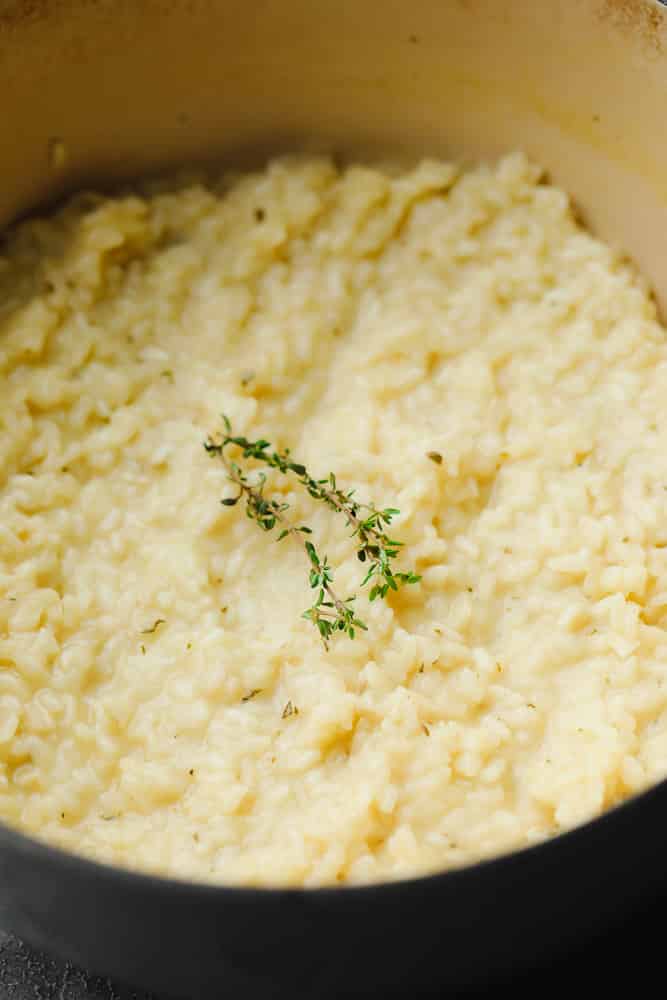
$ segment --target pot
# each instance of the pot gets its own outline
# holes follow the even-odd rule
[[[81,184],[109,185],[175,164],[206,159],[246,165],[282,150],[333,150],[342,157],[371,158],[427,154],[479,159],[519,148],[547,166],[553,179],[572,194],[585,222],[602,238],[622,246],[652,283],[663,311],[667,308],[667,134],[667,11],[655,0],[568,0],[550,5],[518,0],[342,0],[329,4],[298,0],[10,0],[0,8],[0,109],[5,138],[0,166],[0,224]],[[667,785],[660,785],[594,821],[544,844],[445,874],[371,887],[303,890],[223,888],[146,876],[81,859],[0,826],[0,926],[68,960],[144,988],[192,998],[254,990],[268,996],[363,994],[367,990],[462,988],[543,960],[632,909],[667,884],[663,833],[667,819]]]

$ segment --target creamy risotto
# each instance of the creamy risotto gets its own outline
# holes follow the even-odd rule
[[[0,816],[10,824],[87,855],[130,866],[227,883],[358,883],[442,869],[540,840],[579,823],[663,777],[667,769],[667,344],[647,290],[627,263],[580,228],[563,193],[541,182],[539,171],[519,155],[471,171],[428,160],[412,170],[339,168],[327,160],[280,159],[258,174],[181,178],[116,197],[82,196],[51,217],[27,222],[7,235],[0,258]],[[406,544],[398,563],[421,573],[421,582],[359,609],[370,630],[333,641],[327,653],[301,612],[311,603],[303,551],[264,534],[237,508],[224,507],[226,472],[201,446],[224,411],[238,432],[287,446],[319,476],[332,472],[361,498],[401,509],[391,531]],[[359,592],[360,568],[348,530],[286,477],[270,479],[329,557],[339,591]]]

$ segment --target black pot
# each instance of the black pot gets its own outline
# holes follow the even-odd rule
[[[264,152],[312,145],[355,156],[391,151],[478,157],[522,147],[574,196],[598,234],[624,246],[654,285],[667,313],[667,128],[667,17],[655,0],[571,0],[549,4],[526,0],[207,0],[6,0],[0,4],[0,108],[5,139],[0,164],[0,224],[47,198],[84,183],[114,182],[165,166],[211,156],[241,162]],[[400,988],[413,993],[440,985],[459,989],[542,961],[633,908],[664,887],[667,786],[661,785],[573,832],[536,847],[447,874],[366,888],[291,890],[227,889],[149,877],[76,858],[0,826],[0,927],[89,970],[158,991],[191,998],[244,995],[337,996]],[[48,158],[53,148],[63,148],[65,167]]]
[[[632,911],[665,887],[664,840],[667,823],[667,786],[660,785],[592,822],[538,846],[456,871],[418,879],[368,887],[304,890],[220,888],[146,876],[87,861],[0,827],[0,925],[41,948],[78,965],[138,987],[187,998],[254,995],[265,997],[324,997],[443,988],[460,990],[543,962]]]

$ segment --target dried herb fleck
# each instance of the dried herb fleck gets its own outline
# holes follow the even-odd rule
[[[256,696],[262,692],[262,689],[252,689],[248,694],[242,697],[241,701],[244,703],[249,701],[256,697]]]
[[[299,714],[299,710],[290,699],[285,706],[282,713],[282,719],[286,719],[292,716]]]
[[[144,630],[142,630],[140,634],[145,635],[150,635],[154,634],[161,625],[166,624],[166,620],[159,618],[155,620],[152,626]]]

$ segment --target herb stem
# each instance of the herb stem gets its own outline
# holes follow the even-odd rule
[[[262,514],[264,504],[268,503],[271,511],[270,517],[283,526],[286,533],[279,540],[289,535],[306,553],[310,561],[312,557],[309,550],[310,543],[305,539],[303,528],[299,528],[287,521],[283,514],[283,505],[278,504],[275,500],[265,501],[262,495],[263,478],[258,486],[249,484],[247,479],[240,471],[237,465],[229,460],[224,451],[224,445],[220,455],[230,481],[238,487],[240,492],[236,502],[244,495],[250,509]],[[318,610],[318,614],[320,618],[335,620],[345,613],[345,604],[336,594],[333,590],[328,579],[322,578],[322,588],[333,606],[333,610],[327,608],[320,604]]]
[[[346,524],[352,528],[352,536],[357,538],[357,556],[360,562],[369,564],[361,587],[373,580],[368,601],[386,597],[390,590],[397,591],[401,585],[418,583],[421,578],[413,572],[395,572],[391,564],[404,544],[388,537],[384,528],[401,512],[394,508],[378,509],[372,504],[364,504],[354,499],[354,490],[344,492],[338,486],[333,472],[323,479],[314,479],[303,464],[292,461],[289,450],[270,451],[270,443],[263,439],[251,441],[241,436],[234,436],[228,419],[223,417],[226,433],[217,439],[208,438],[204,446],[209,455],[219,457],[223,463],[229,480],[237,487],[238,493],[221,501],[224,506],[235,506],[241,499],[245,499],[247,516],[268,532],[278,525],[282,528],[277,540],[290,536],[304,549],[310,564],[309,580],[311,588],[319,592],[315,601],[303,615],[317,628],[326,648],[330,637],[337,631],[343,631],[354,639],[356,627],[367,631],[367,626],[355,614],[352,606],[355,596],[342,601],[332,588],[333,574],[326,556],[320,558],[314,545],[306,536],[311,535],[311,529],[304,525],[297,526],[283,515],[290,507],[286,502],[264,496],[266,474],[260,471],[258,481],[251,482],[239,464],[228,456],[227,450],[231,445],[241,450],[244,459],[252,459],[282,473],[295,475],[312,499],[322,502],[346,518]]]

